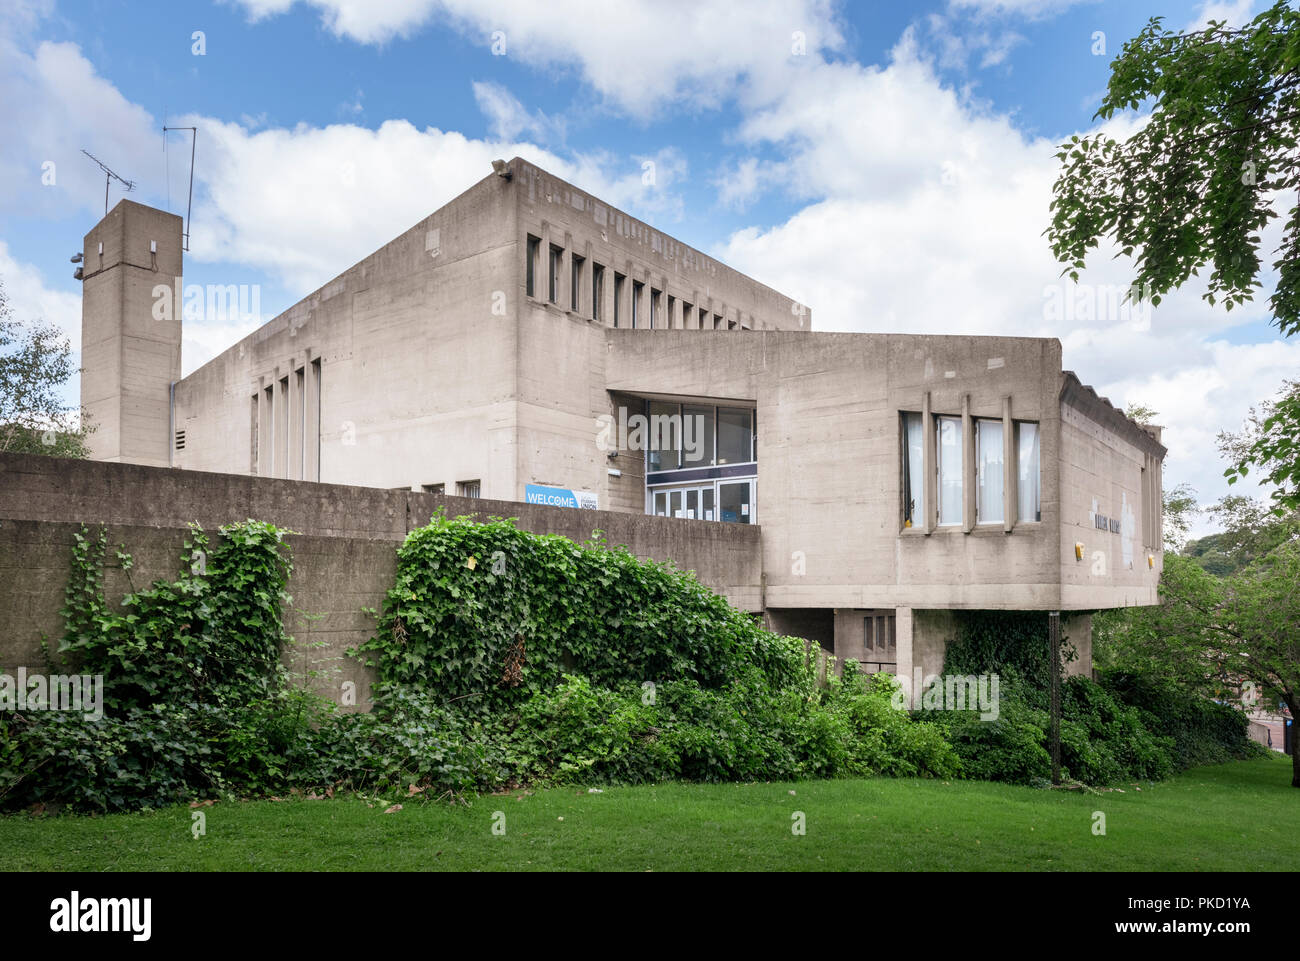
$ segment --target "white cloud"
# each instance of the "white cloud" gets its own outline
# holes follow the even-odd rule
[[[1078,286],[1063,279],[1044,236],[1056,172],[1056,140],[1027,137],[1002,116],[943,84],[908,34],[883,68],[823,63],[741,124],[740,140],[752,147],[784,151],[790,192],[811,202],[783,224],[738,231],[714,252],[731,265],[812,306],[815,329],[1058,337],[1063,345],[1065,365],[1120,406],[1137,400],[1160,411],[1169,453],[1167,480],[1191,482],[1208,501],[1227,491],[1213,438],[1219,430],[1237,428],[1248,407],[1274,391],[1287,371],[1300,368],[1300,341],[1238,346],[1224,341],[1225,330],[1268,317],[1263,299],[1231,314],[1203,303],[1197,279],[1158,306],[1137,311],[1118,305],[1132,279],[1132,265],[1098,250]],[[738,181],[719,190],[722,201],[756,193],[763,165],[751,159],[737,163]],[[1112,135],[1125,138],[1144,121],[1124,116],[1105,126]],[[1264,232],[1264,249],[1274,248],[1277,225]]]
[[[193,116],[184,122],[198,124],[206,145],[193,217],[192,259],[255,267],[283,280],[290,290],[304,295],[380,247],[490,173],[492,160],[520,155],[626,209],[646,215],[676,216],[682,202],[673,189],[685,177],[685,161],[679,152],[668,148],[649,156],[619,160],[606,153],[567,160],[525,142],[471,140],[460,133],[418,128],[403,120],[389,120],[375,130],[350,125],[250,131],[239,124]],[[653,163],[654,183],[645,183],[645,162]],[[240,283],[246,281],[233,275],[219,282]]]
[[[652,0],[621,0],[616,8],[593,8],[588,0],[495,0],[300,0],[305,5],[318,10],[327,28],[337,35],[368,44],[380,44],[411,35],[429,23],[447,23],[489,49],[496,31],[503,35],[506,57],[543,69],[574,70],[609,102],[634,114],[646,117],[671,101],[675,108],[718,105],[741,92],[742,86],[775,91],[799,56],[792,56],[796,33],[802,34],[807,55],[842,47],[843,39],[833,17],[831,0],[750,0],[741,11],[729,0],[703,0],[671,6]],[[281,13],[293,6],[293,0],[239,0],[255,20]]]
[[[554,140],[563,140],[565,129],[563,118],[549,116],[540,110],[530,111],[503,85],[491,82],[475,82],[472,86],[477,105],[488,120],[490,134],[498,140],[513,141],[526,134],[542,144]]]
[[[55,289],[47,285],[44,271],[34,265],[16,260],[4,239],[0,241],[0,283],[4,287],[12,312],[13,319],[25,323],[45,323],[55,325],[69,337],[75,352],[80,351],[81,300],[79,294]],[[76,268],[70,263],[65,263],[69,277]]]
[[[142,184],[136,199],[145,199],[148,185],[164,184],[161,130],[147,111],[129,101],[97,71],[75,44],[43,42],[31,54],[11,35],[0,35],[0,129],[6,130],[4,151],[0,153],[0,210],[55,218],[89,210],[103,214],[105,175],[80,150],[85,149],[127,179]],[[122,198],[121,186],[114,182],[109,205]]]
[[[1029,20],[1039,19],[1058,14],[1071,7],[1083,2],[1096,2],[1096,0],[948,0],[950,9],[990,16],[1014,16]]]
[[[1203,0],[1197,10],[1195,17],[1184,28],[1189,31],[1202,30],[1212,21],[1217,22],[1226,21],[1226,25],[1229,29],[1241,27],[1250,21],[1254,4],[1252,0],[1231,0],[1227,2],[1220,0]]]

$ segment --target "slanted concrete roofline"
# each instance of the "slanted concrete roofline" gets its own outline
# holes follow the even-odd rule
[[[1097,422],[1114,430],[1142,450],[1162,460],[1168,450],[1146,428],[1127,416],[1112,404],[1108,398],[1098,395],[1093,387],[1083,384],[1072,370],[1063,370],[1062,375],[1061,401],[1068,404]]]

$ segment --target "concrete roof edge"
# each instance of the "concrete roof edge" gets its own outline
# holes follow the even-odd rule
[[[1062,369],[1060,399],[1100,424],[1113,428],[1136,446],[1163,461],[1168,449],[1150,433],[1145,427],[1126,415],[1105,397],[1100,396],[1092,386],[1083,384],[1075,372]]]

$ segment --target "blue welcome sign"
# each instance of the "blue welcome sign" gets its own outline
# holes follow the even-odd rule
[[[596,493],[528,484],[526,488],[525,497],[527,503],[533,504],[584,509],[598,509],[598,499]]]

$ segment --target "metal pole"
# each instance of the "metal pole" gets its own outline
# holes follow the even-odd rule
[[[190,238],[190,226],[192,206],[192,199],[193,179],[195,155],[197,135],[197,126],[192,131],[192,144],[191,173],[189,187],[189,194],[187,204],[187,212],[185,226],[185,249],[188,253],[188,246]]]
[[[108,208],[110,177],[106,173],[105,201],[105,217],[107,214]]]
[[[1049,745],[1053,785],[1059,785],[1061,781],[1060,746],[1060,611],[1050,611],[1049,616],[1050,684],[1050,712]]]

